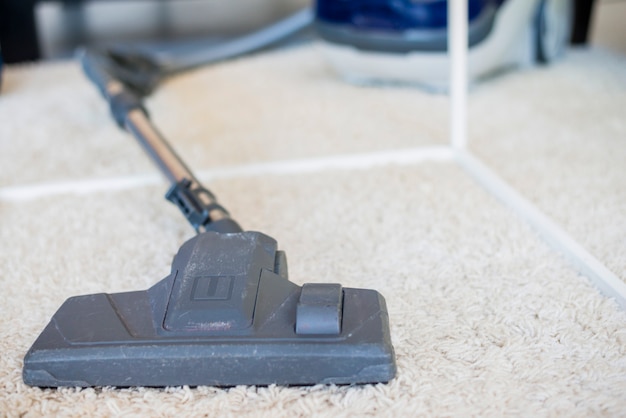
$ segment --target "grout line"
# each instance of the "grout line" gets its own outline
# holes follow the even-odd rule
[[[270,162],[220,168],[211,170],[203,170],[198,172],[198,178],[203,180],[226,179],[258,176],[256,175],[313,173],[328,170],[340,170],[365,169],[388,165],[407,165],[424,162],[435,161],[454,161],[452,149],[448,145],[436,146],[384,151],[368,153]],[[7,201],[11,202],[28,201],[44,197],[68,194],[89,194],[104,191],[112,191],[132,189],[145,186],[162,184],[163,180],[157,174],[147,174],[72,181],[64,181],[7,187],[0,188],[0,201]]]
[[[225,178],[247,177],[256,175],[277,174],[311,173],[332,170],[364,169],[389,165],[405,165],[433,161],[455,161],[452,149],[448,145],[436,146],[424,147],[348,155],[341,155],[317,158],[292,160],[248,165],[214,170],[200,171],[199,177],[206,180]]]
[[[467,142],[467,106],[468,84],[468,7],[467,0],[453,0],[447,2],[447,14],[449,23],[448,30],[449,72],[450,87],[449,91],[450,111],[450,120],[449,124],[451,145],[456,149],[465,149]]]
[[[551,247],[561,254],[582,274],[589,278],[598,290],[606,296],[615,300],[622,309],[626,310],[626,284],[579,244],[564,230],[543,213],[534,205],[500,178],[480,161],[468,153],[460,151],[456,154],[458,163],[482,186],[489,192],[514,211],[523,219],[527,221]]]
[[[113,177],[98,179],[92,179],[69,181],[64,181],[40,183],[0,188],[0,201],[7,201],[12,202],[27,201],[50,196],[69,194],[89,194],[104,191],[111,191],[131,189],[143,186],[160,184],[162,182],[161,178],[157,175],[146,174],[133,176]]]

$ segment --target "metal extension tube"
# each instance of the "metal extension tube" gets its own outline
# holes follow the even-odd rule
[[[166,140],[152,123],[142,109],[133,109],[128,112],[125,118],[125,127],[137,140],[172,185],[172,189],[167,193],[167,198],[179,207],[198,232],[206,231],[207,223],[230,219],[228,212],[219,204],[213,194],[203,187],[183,161],[179,157]],[[202,220],[194,221],[189,217],[194,215],[192,211],[201,212],[206,212]]]

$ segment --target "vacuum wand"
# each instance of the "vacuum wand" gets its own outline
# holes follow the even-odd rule
[[[133,135],[171,183],[172,185],[165,197],[178,206],[182,213],[198,232],[203,232],[209,230],[220,232],[241,232],[241,228],[233,221],[225,208],[218,203],[216,197],[199,182],[152,123],[143,109],[133,109],[128,112],[125,119],[125,127]]]
[[[127,114],[125,120],[125,127],[138,141],[143,147],[146,152],[168,180],[174,185],[186,179],[198,184],[198,181],[188,168],[171,147],[162,135],[151,122],[146,113],[140,109],[134,109]]]
[[[242,232],[241,228],[230,216],[227,210],[217,202],[216,197],[199,182],[161,134],[151,122],[139,96],[126,86],[111,75],[110,67],[115,64],[110,62],[106,56],[98,54],[92,51],[84,51],[82,61],[85,72],[98,88],[109,104],[113,117],[121,128],[125,128],[135,137],[165,176],[171,182],[171,187],[166,194],[166,198],[176,205],[198,233],[210,230],[218,232]]]

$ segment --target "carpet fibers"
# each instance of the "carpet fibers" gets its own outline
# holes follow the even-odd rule
[[[180,215],[161,197],[167,187],[164,182],[140,180],[156,172],[130,137],[116,129],[94,89],[83,79],[75,62],[9,67],[0,101],[0,278],[3,319],[0,325],[0,416],[205,416],[209,417],[270,416],[624,416],[626,407],[626,315],[615,302],[601,295],[522,221],[479,186],[452,161],[319,169],[287,174],[245,172],[227,177],[212,176],[210,169],[398,150],[446,144],[447,99],[415,90],[361,88],[343,85],[326,69],[311,46],[249,58],[197,71],[168,82],[147,104],[155,120],[194,170],[204,172],[206,183],[244,228],[271,234],[287,254],[292,282],[339,282],[348,287],[376,288],[386,297],[398,367],[397,377],[387,384],[352,386],[193,388],[140,388],[40,389],[26,386],[21,379],[23,356],[60,304],[68,297],[79,294],[145,289],[168,274],[172,256],[192,232]],[[472,117],[472,150],[564,227],[621,278],[626,279],[624,256],[626,229],[623,156],[626,151],[623,118],[626,64],[608,53],[576,50],[554,67],[504,75],[474,89],[469,102],[473,109],[494,109],[494,114]],[[617,92],[609,98],[595,100],[589,86],[573,84],[597,118],[568,120],[567,112],[582,112],[570,102],[558,117],[529,105],[546,85],[562,86],[567,74],[576,79],[600,75],[603,67],[616,76],[591,87],[614,86]],[[110,189],[20,195],[17,191],[79,180],[83,186],[110,179]],[[584,147],[587,123],[600,124],[595,154]],[[525,108],[524,120],[538,119],[532,130],[517,119],[517,108]],[[556,133],[562,124],[573,135],[568,146]],[[589,209],[590,199],[609,202],[606,211]],[[582,180],[572,183],[568,173],[576,173]],[[580,172],[584,161],[595,168]],[[489,127],[474,126],[489,119]]]

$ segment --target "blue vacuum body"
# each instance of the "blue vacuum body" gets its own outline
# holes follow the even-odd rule
[[[330,0],[318,0],[316,8],[316,24],[321,35],[324,39],[341,44],[352,45],[364,50],[384,52],[405,52],[417,50],[426,51],[445,51],[447,47],[447,25],[448,21],[446,0],[361,0],[344,1]],[[468,0],[468,8],[470,35],[470,45],[474,45],[485,39],[491,30],[497,10],[505,0]]]
[[[322,49],[330,62],[344,78],[357,83],[386,82],[409,82],[435,88],[447,88],[449,65],[447,50],[448,36],[448,0],[316,0],[315,28],[323,42]],[[468,20],[469,74],[471,81],[509,67],[527,66],[536,62],[548,63],[561,55],[567,43],[571,29],[573,7],[572,0],[468,0]]]

